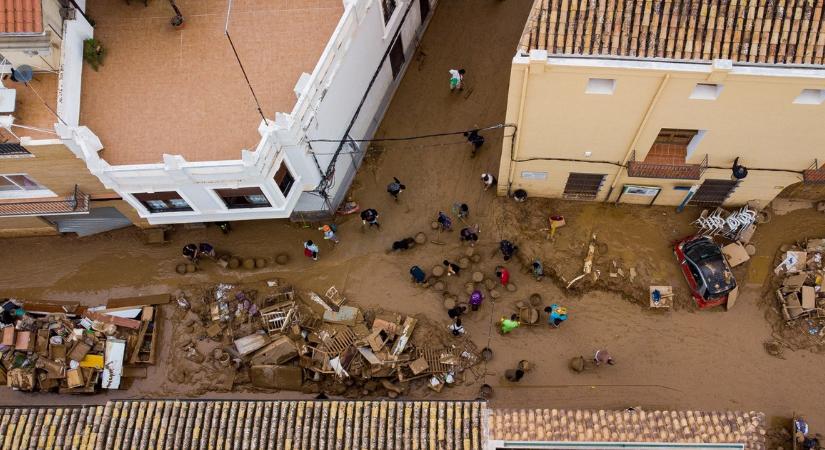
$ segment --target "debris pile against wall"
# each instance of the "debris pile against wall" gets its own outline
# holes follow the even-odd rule
[[[155,306],[170,301],[167,295],[112,300],[105,306],[89,308],[72,305],[61,305],[7,300],[2,305],[2,341],[0,345],[0,382],[15,390],[30,392],[58,392],[62,394],[91,394],[103,389],[123,389],[128,387],[130,378],[146,378],[146,366],[155,363],[157,348],[157,311]]]
[[[208,390],[226,390],[252,388],[290,390],[352,397],[374,395],[395,398],[409,391],[411,382],[418,380],[435,391],[464,380],[468,370],[473,381],[482,375],[474,367],[482,360],[470,339],[453,337],[447,329],[431,323],[425,318],[384,311],[365,311],[350,305],[344,295],[333,286],[322,294],[299,291],[278,281],[270,281],[265,284],[247,285],[222,284],[182,294],[180,304],[184,305],[175,318],[171,361],[184,361],[170,372],[170,381],[177,383],[191,382]]]
[[[825,252],[825,239],[810,239],[797,245],[783,246],[777,257],[774,272],[776,276],[774,290],[776,301],[774,309],[778,318],[774,327],[775,346],[780,345],[793,349],[806,348],[821,351],[825,350],[825,293],[822,289],[825,270],[822,259]]]

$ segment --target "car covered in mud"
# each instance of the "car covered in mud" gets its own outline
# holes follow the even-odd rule
[[[674,246],[674,252],[690,287],[692,295],[701,309],[708,308],[727,303],[729,293],[736,288],[736,283],[730,266],[723,255],[719,246],[709,236],[696,235],[679,240]]]

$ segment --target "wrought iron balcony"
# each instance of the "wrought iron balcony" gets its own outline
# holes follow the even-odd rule
[[[44,216],[70,214],[89,213],[89,195],[81,192],[76,185],[72,193],[63,198],[41,198],[0,201],[0,217],[17,216]]]
[[[807,184],[825,184],[825,167],[820,167],[818,164],[818,160],[815,159],[812,165],[803,171],[803,182]]]
[[[636,154],[634,149],[627,164],[627,172],[629,176],[643,178],[679,179],[692,180],[699,180],[708,165],[708,157],[707,153],[700,164],[671,164],[636,161]]]

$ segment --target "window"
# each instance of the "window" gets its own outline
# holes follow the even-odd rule
[[[397,4],[397,0],[381,0],[384,18],[385,24],[388,22],[396,8]]]
[[[264,207],[271,207],[269,200],[259,187],[246,187],[248,188],[225,189],[216,189],[215,191],[229,209],[257,208]]]
[[[698,135],[698,130],[671,129],[667,128],[660,129],[660,131],[654,143],[655,144],[666,144],[687,147],[690,143],[694,136]]]
[[[10,175],[0,175],[0,191],[22,191],[45,190],[47,189],[36,182],[36,181],[24,174],[16,174]]]
[[[588,81],[585,93],[588,94],[613,95],[615,88],[616,80],[614,79],[590,78]]]
[[[800,104],[817,105],[822,104],[825,100],[825,89],[803,89],[793,102],[796,104]]]
[[[389,57],[393,76],[394,80],[399,74],[405,61],[404,52],[400,34],[392,47]]]
[[[716,84],[698,83],[694,88],[689,98],[691,99],[706,100],[716,100],[719,96],[722,89],[722,85]]]
[[[600,174],[578,173],[570,173],[564,189],[564,197],[570,199],[584,199],[586,200],[595,199],[604,181],[606,175]]]
[[[274,180],[284,197],[287,197],[295,181],[287,166],[282,162],[280,166],[274,177]]]
[[[192,211],[192,207],[175,191],[169,191],[165,192],[145,193],[136,193],[132,194],[134,198],[140,202],[150,213],[160,213],[177,212]]]
[[[9,158],[30,157],[33,155],[19,144],[15,143],[2,143],[0,146],[0,158]]]

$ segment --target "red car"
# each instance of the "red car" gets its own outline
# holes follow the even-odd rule
[[[732,271],[719,246],[708,236],[694,235],[683,239],[677,242],[674,247],[674,252],[691,290],[692,295],[701,309],[709,308],[727,303],[729,293],[737,287]]]

